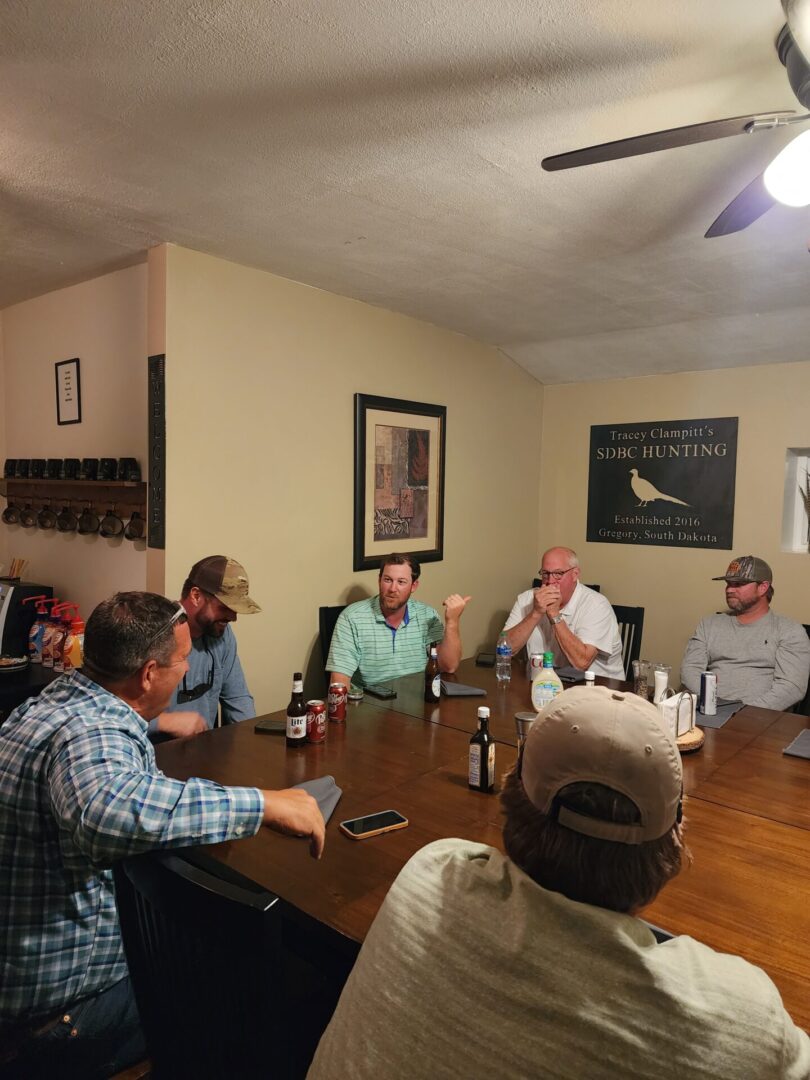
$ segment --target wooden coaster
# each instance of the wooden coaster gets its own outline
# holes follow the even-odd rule
[[[676,743],[679,750],[682,754],[689,753],[699,750],[704,743],[705,737],[703,730],[697,727],[695,727],[676,739]]]

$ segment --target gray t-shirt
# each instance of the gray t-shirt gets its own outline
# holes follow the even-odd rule
[[[308,1080],[529,1080],[619,1080],[806,1080],[810,1072],[810,1038],[793,1024],[774,985],[764,972],[740,958],[719,953],[686,936],[658,945],[648,926],[636,918],[573,901],[539,886],[506,857],[490,846],[449,838],[421,848],[401,871],[374,921],[308,1074]]]
[[[741,623],[734,614],[718,614],[702,619],[686,648],[681,667],[681,681],[686,688],[697,694],[702,670],[717,674],[717,692],[719,697],[740,700],[746,704],[777,710],[786,710],[802,699],[806,693],[810,671],[810,639],[800,623],[770,611],[766,615],[752,623]]]

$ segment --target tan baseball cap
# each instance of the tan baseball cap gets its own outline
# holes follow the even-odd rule
[[[715,581],[724,580],[728,582],[773,582],[773,573],[771,568],[765,561],[754,555],[747,555],[733,559],[729,565],[724,575],[711,579]]]
[[[595,782],[627,796],[639,810],[640,822],[628,824],[593,818],[559,806],[558,824],[587,836],[628,844],[638,844],[663,837],[679,820],[682,795],[682,766],[677,746],[664,726],[657,708],[638,696],[600,687],[576,687],[560,693],[538,716],[524,744],[521,772],[522,786],[533,805],[544,814],[551,814],[553,801],[563,787],[576,782]]]
[[[212,555],[204,558],[194,564],[188,575],[188,582],[204,591],[213,595],[226,606],[238,614],[258,613],[263,609],[251,599],[248,593],[249,586],[247,574],[243,566],[236,560],[223,555]]]

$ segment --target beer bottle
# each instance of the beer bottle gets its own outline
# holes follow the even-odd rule
[[[478,708],[478,731],[471,737],[469,751],[468,782],[469,787],[475,790],[490,793],[494,791],[495,749],[495,743],[489,731],[489,721],[490,711],[488,707],[483,706]]]
[[[430,647],[430,654],[425,671],[425,692],[424,697],[426,702],[435,703],[440,701],[441,687],[441,679],[437,654],[437,647],[434,645]]]
[[[302,673],[296,672],[293,677],[291,700],[287,708],[286,725],[286,746],[299,747],[306,745],[307,737],[307,706],[304,700],[303,689]]]

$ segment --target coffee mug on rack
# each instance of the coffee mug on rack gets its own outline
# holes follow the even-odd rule
[[[99,458],[98,480],[103,481],[115,481],[117,478],[117,461],[113,458]]]
[[[3,471],[4,478],[16,478],[16,459],[5,459],[4,468],[4,473]]]
[[[73,532],[77,530],[79,523],[79,519],[68,503],[61,510],[56,518],[56,527],[59,532]]]
[[[80,479],[94,481],[97,479],[99,462],[97,458],[86,458],[82,459],[80,471]]]
[[[34,528],[37,524],[37,513],[29,501],[20,513],[20,524],[25,528]]]
[[[142,539],[145,534],[145,522],[139,511],[133,511],[124,531],[125,538],[131,541]]]
[[[46,459],[31,459],[30,464],[30,477],[33,479],[44,479],[46,472]]]
[[[29,479],[30,467],[30,459],[16,459],[16,478],[25,479]]]
[[[118,481],[139,482],[141,479],[141,474],[140,467],[136,459],[131,457],[127,458],[121,457],[118,462]]]
[[[70,480],[77,479],[79,475],[80,465],[79,459],[73,458],[65,458],[63,466],[63,474],[65,479]]]
[[[100,523],[99,531],[101,536],[108,538],[112,538],[120,536],[124,530],[124,523],[120,517],[115,513],[115,508],[107,509],[107,511]]]
[[[84,535],[97,533],[100,525],[100,519],[91,505],[88,505],[82,512],[78,519],[78,532]]]
[[[60,479],[63,467],[63,459],[47,459],[46,466],[46,479]]]
[[[19,519],[20,511],[18,506],[10,500],[1,515],[3,523],[11,525],[12,524],[19,524]]]
[[[39,527],[46,530],[55,528],[57,519],[57,515],[52,509],[49,503],[41,508],[37,517],[37,523]]]

